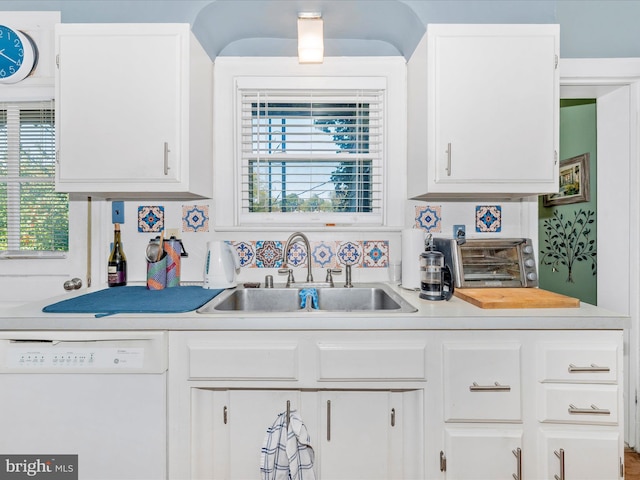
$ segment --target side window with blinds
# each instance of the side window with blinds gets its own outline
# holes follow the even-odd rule
[[[54,184],[55,174],[55,130],[53,101],[0,104],[0,258],[61,257],[68,251],[69,207],[68,194],[56,192]]]
[[[327,222],[365,223],[378,225],[382,223],[384,91],[379,89],[335,90],[302,90],[246,89],[239,88],[240,110],[240,204],[243,223],[258,223],[268,216],[278,218],[279,222],[295,221],[303,223],[312,216]]]

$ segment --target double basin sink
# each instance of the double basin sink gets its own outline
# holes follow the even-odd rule
[[[418,310],[405,300],[386,284],[360,284],[350,288],[323,286],[302,283],[288,288],[244,288],[240,287],[223,292],[196,311],[201,314],[227,314],[236,312],[253,313],[309,312],[351,312],[412,313]]]

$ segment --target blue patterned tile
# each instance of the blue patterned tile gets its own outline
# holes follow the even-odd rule
[[[422,228],[428,232],[435,233],[441,232],[441,226],[442,222],[441,213],[441,206],[417,206],[415,209],[415,226],[418,228]]]
[[[338,248],[337,253],[338,262],[343,265],[358,265],[362,263],[363,252],[363,248],[361,243],[348,241],[340,244]]]
[[[476,232],[489,232],[493,233],[500,232],[502,220],[501,215],[501,206],[476,206],[476,211],[475,213],[476,217],[475,228]]]
[[[182,216],[182,232],[209,232],[209,207],[206,205],[183,205]]]
[[[387,267],[389,259],[389,245],[388,241],[378,240],[372,241],[364,241],[363,246],[363,267],[375,268],[378,267],[382,268]]]
[[[250,267],[255,265],[256,257],[256,252],[255,245],[251,242],[235,242],[233,246],[238,256],[241,267]]]
[[[304,245],[298,242],[295,242],[290,245],[286,256],[287,260],[287,264],[290,266],[297,267],[306,266],[308,259],[308,254]]]
[[[282,265],[283,247],[282,242],[278,241],[256,241],[256,266],[259,268],[277,268]]]
[[[138,232],[160,232],[164,230],[164,207],[160,206],[138,206]]]
[[[312,244],[312,258],[314,266],[325,268],[332,268],[336,266],[335,243],[333,242],[317,242]]]

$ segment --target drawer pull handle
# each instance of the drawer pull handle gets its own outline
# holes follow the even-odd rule
[[[472,392],[509,392],[511,389],[510,385],[502,385],[498,383],[500,382],[495,382],[494,385],[479,385],[474,381],[473,384],[468,388]]]
[[[516,458],[517,462],[517,473],[512,474],[514,480],[522,480],[522,453],[521,448],[517,448],[516,450],[512,450],[512,452]]]
[[[452,167],[451,169],[452,163],[451,164],[452,159],[452,144],[448,142],[446,151],[447,155],[447,165],[445,169],[447,173],[447,176],[451,176],[452,172]]]
[[[610,372],[610,367],[602,367],[595,364],[591,364],[590,366],[584,366],[580,367],[573,364],[569,364],[568,371],[571,373],[579,373],[590,372],[592,373],[597,372],[606,373]]]
[[[560,475],[554,475],[555,480],[565,480],[565,462],[564,449],[559,449],[559,451],[554,451],[554,453],[559,460],[560,464]]]
[[[591,408],[578,408],[571,404],[570,403],[568,410],[569,414],[587,414],[606,415],[610,415],[610,409],[600,409],[595,405],[591,405]]]

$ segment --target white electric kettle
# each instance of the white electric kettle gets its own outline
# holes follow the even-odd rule
[[[237,285],[236,278],[236,272],[240,267],[239,259],[236,253],[230,245],[223,241],[209,241],[207,244],[207,251],[204,276],[204,282],[203,287],[209,289],[221,289],[232,288]]]

